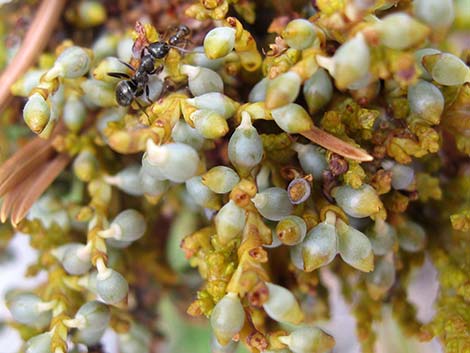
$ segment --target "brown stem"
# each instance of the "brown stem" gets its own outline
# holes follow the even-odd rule
[[[340,139],[316,127],[311,128],[313,129],[300,133],[305,137],[328,150],[336,153],[346,158],[355,160],[363,162],[366,161],[372,161],[373,157],[364,150],[360,148],[355,147]]]
[[[0,112],[7,107],[11,94],[10,89],[11,85],[21,77],[36,60],[40,52],[44,49],[53,30],[59,18],[66,1],[67,0],[43,0],[38,9],[35,17],[24,39],[21,47],[0,78]]]

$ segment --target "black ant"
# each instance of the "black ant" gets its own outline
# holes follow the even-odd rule
[[[155,68],[155,61],[163,59],[167,56],[172,47],[181,51],[186,51],[176,45],[185,42],[190,33],[190,29],[184,25],[180,25],[172,36],[166,41],[158,41],[151,43],[142,49],[141,61],[137,69],[124,62],[122,63],[134,72],[133,76],[124,73],[114,72],[107,73],[112,77],[126,79],[119,82],[116,87],[116,101],[121,106],[129,106],[135,98],[139,97],[145,93],[147,100],[150,101],[148,83],[150,75],[158,73],[163,70],[163,64]],[[142,110],[144,109],[136,99],[137,103]]]

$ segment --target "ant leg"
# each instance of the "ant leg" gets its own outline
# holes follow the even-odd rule
[[[128,63],[125,62],[119,59],[119,62],[127,67],[132,71],[135,72],[135,68]]]
[[[163,71],[164,67],[163,65],[159,65],[159,66],[154,69],[154,70],[149,73],[150,75],[157,74],[161,73]]]
[[[135,99],[136,104],[138,105],[140,109],[147,117],[147,118],[151,119],[150,118],[142,104],[137,100],[139,99]]]
[[[107,75],[112,77],[121,79],[122,78],[130,79],[131,78],[128,74],[124,73],[114,72],[108,72]]]
[[[170,47],[175,49],[183,53],[193,53],[193,51],[192,50],[188,50],[175,46],[170,45]]]
[[[145,87],[145,93],[147,101],[151,104],[154,102],[150,99],[149,95],[150,93],[149,87],[147,84]]]

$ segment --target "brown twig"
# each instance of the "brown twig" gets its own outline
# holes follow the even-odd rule
[[[0,112],[5,109],[11,96],[10,88],[12,84],[20,78],[36,60],[40,52],[44,49],[53,30],[59,18],[66,1],[67,0],[43,0],[38,9],[35,17],[24,39],[21,47],[9,65],[5,70],[0,78]]]
[[[355,160],[363,162],[368,161],[372,161],[373,157],[364,150],[360,148],[355,147],[340,139],[322,130],[317,127],[313,127],[311,130],[300,133],[306,138],[330,151],[334,152],[346,158]]]

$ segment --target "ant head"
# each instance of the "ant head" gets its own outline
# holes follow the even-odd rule
[[[188,26],[184,25],[180,25],[178,28],[178,31],[182,33],[183,36],[186,36],[190,34],[190,30]]]
[[[170,49],[170,47],[166,42],[160,41],[156,41],[158,42],[151,43],[147,48],[148,51],[151,56],[155,59],[161,59],[165,57],[168,53]]]

